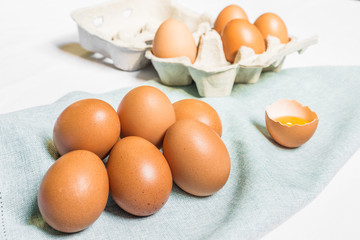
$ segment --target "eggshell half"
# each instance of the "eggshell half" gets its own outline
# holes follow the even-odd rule
[[[301,104],[295,100],[281,99],[266,107],[265,116],[266,126],[270,134],[275,141],[281,145],[286,147],[291,148],[299,147],[310,139],[316,131],[318,123],[318,117],[316,113],[310,110],[310,108]],[[290,116],[299,117],[308,121],[309,123],[302,125],[296,125],[290,126],[282,124],[274,120],[278,118],[283,116]]]

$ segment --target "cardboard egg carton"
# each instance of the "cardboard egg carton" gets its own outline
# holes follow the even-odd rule
[[[146,66],[150,61],[144,56],[147,49],[151,48],[153,39],[157,29],[163,21],[169,18],[174,18],[184,22],[193,33],[197,42],[202,33],[209,29],[212,22],[211,16],[204,14],[198,14],[177,4],[171,0],[154,0],[150,1],[140,0],[117,0],[90,7],[76,10],[70,15],[77,24],[80,42],[83,48],[89,51],[99,53],[113,60],[114,66],[122,70],[129,71],[133,71],[138,70]]]
[[[298,39],[292,36],[290,41],[286,44],[281,44],[278,38],[270,36],[267,39],[267,51],[261,54],[255,54],[252,49],[244,46],[239,49],[233,64],[226,61],[226,60],[220,35],[214,30],[209,30],[200,37],[197,56],[195,63],[191,64],[190,60],[186,57],[170,58],[159,58],[153,55],[150,48],[146,53],[146,57],[151,60],[159,76],[162,83],[171,86],[182,86],[191,84],[193,79],[195,83],[200,96],[205,97],[230,96],[234,83],[254,83],[258,81],[260,74],[264,71],[279,71],[286,56],[294,52],[302,53],[309,46],[315,44],[318,40],[316,36],[304,39]]]
[[[294,52],[302,53],[308,46],[317,43],[317,37],[301,39],[292,36],[290,42],[282,45],[277,38],[270,36],[267,40],[267,49],[265,53],[257,55],[251,48],[244,47],[240,48],[233,64],[226,61],[220,35],[211,28],[214,19],[208,14],[199,14],[179,5],[173,0],[114,0],[95,6],[76,10],[71,15],[78,27],[79,37],[81,46],[90,51],[99,53],[113,60],[114,66],[124,71],[134,71],[143,68],[151,61],[159,75],[161,83],[171,86],[179,86],[190,85],[194,80],[200,96],[206,97],[230,95],[234,83],[253,83],[257,82],[262,71],[276,71],[280,70],[285,57]],[[162,22],[170,18],[174,18],[183,22],[192,32],[198,48],[197,59],[193,65],[187,57],[169,58],[158,58],[152,54],[151,49],[153,39],[158,28]]]

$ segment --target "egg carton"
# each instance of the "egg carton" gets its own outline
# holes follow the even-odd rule
[[[267,71],[279,71],[286,56],[294,52],[302,53],[311,45],[316,44],[318,40],[317,36],[301,39],[291,36],[290,41],[286,44],[282,44],[278,38],[270,36],[266,39],[267,43],[267,50],[261,54],[255,54],[252,49],[244,46],[240,48],[236,56],[234,63],[232,64],[226,60],[220,35],[214,30],[209,30],[200,37],[196,61],[192,64],[188,57],[166,58],[159,58],[153,55],[149,48],[145,55],[152,63],[158,73],[161,82],[166,85],[173,86],[183,86],[191,84],[194,81],[200,96],[205,97],[227,96],[231,94],[234,83],[253,83],[257,82],[262,72]]]
[[[71,13],[71,18],[77,23],[80,43],[83,48],[89,51],[99,53],[113,60],[114,66],[122,70],[129,71],[133,71],[138,70],[146,66],[151,61],[144,56],[147,49],[151,48],[153,39],[157,29],[163,21],[169,18],[174,18],[183,22],[193,33],[198,43],[200,35],[209,29],[213,19],[207,14],[199,14],[179,5],[174,1],[170,0],[154,0],[150,1],[142,0],[117,0],[90,7],[76,10]]]

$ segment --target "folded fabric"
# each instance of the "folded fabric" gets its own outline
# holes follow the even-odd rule
[[[81,92],[70,93],[52,104],[0,115],[0,239],[41,239],[56,238],[60,236],[72,239],[258,239],[283,222],[314,199],[349,158],[360,146],[360,77],[360,66],[334,67],[321,67],[285,69],[277,73],[272,72],[264,73],[256,84],[238,84],[234,86],[231,96],[214,98],[200,98],[215,108],[219,114],[223,125],[223,140],[227,147],[231,158],[231,172],[227,183],[220,191],[209,197],[197,197],[187,194],[175,185],[167,203],[160,211],[149,217],[135,217],[123,211],[109,198],[107,206],[97,221],[88,228],[78,233],[68,234],[57,232],[43,221],[37,205],[37,192],[43,176],[58,156],[52,142],[52,133],[54,124],[61,111],[76,100],[87,98],[98,98],[110,103],[116,110],[123,96],[131,89],[127,88],[97,95]],[[291,149],[282,147],[273,141],[265,126],[265,107],[279,99],[295,99],[308,106],[319,115],[318,129],[310,140],[299,148]],[[166,87],[153,80],[146,83],[161,89],[173,102],[186,98],[199,98],[195,84],[185,87]]]

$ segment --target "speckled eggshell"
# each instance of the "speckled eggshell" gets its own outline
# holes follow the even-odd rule
[[[41,215],[50,226],[59,231],[68,233],[81,231],[91,225],[100,216],[106,205],[109,191],[109,184],[107,172],[103,163],[99,157],[93,153],[85,150],[76,150],[68,153],[59,158],[49,169],[45,175],[41,183],[38,194],[38,204]]]
[[[301,104],[295,100],[281,99],[266,107],[265,116],[266,126],[270,134],[275,141],[281,145],[286,147],[291,148],[299,147],[310,139],[316,131],[318,123],[318,117],[316,113],[310,110],[310,108]],[[288,126],[274,120],[282,116],[292,116],[299,117],[310,122],[303,125],[298,125]]]
[[[198,196],[205,196],[212,195],[223,187],[227,181],[230,173],[231,164],[229,154],[225,145],[217,133],[208,126],[200,122],[190,119],[183,119],[178,121],[169,128],[164,138],[163,149],[164,155],[170,166],[173,175],[174,181],[180,188],[189,193]]]
[[[214,108],[206,102],[196,99],[184,99],[173,103],[176,116],[176,120],[187,119],[191,119],[199,121],[207,125],[213,129],[221,136],[222,134],[222,125],[221,120],[218,114]]]
[[[172,187],[172,176],[171,171],[167,162],[160,150],[148,141],[140,137],[135,136],[131,136],[119,140],[110,153],[107,166],[110,184],[110,192],[117,205],[127,212],[134,215],[141,216],[147,216],[153,214],[161,209],[167,201],[170,195]]]
[[[82,99],[68,106],[58,117],[53,130],[53,138],[54,144],[59,154],[61,155],[74,150],[88,150],[95,153],[102,159],[106,157],[112,147],[120,137],[120,120],[114,108],[106,102],[99,99]]]
[[[167,96],[159,89],[151,86],[141,86],[133,89],[126,94],[120,103],[117,111],[122,125],[121,137],[134,136],[142,137],[149,141],[158,147],[161,147],[164,136],[167,129],[170,126],[176,121],[175,113],[171,102]]]

